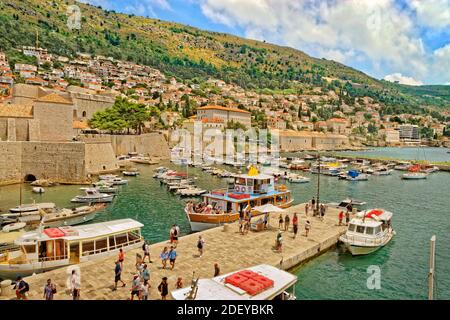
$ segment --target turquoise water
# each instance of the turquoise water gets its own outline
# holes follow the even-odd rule
[[[296,290],[298,299],[427,299],[427,283],[429,240],[434,233],[437,237],[437,253],[436,257],[437,275],[437,298],[450,299],[450,201],[449,197],[450,174],[438,172],[421,181],[404,181],[400,179],[400,172],[395,172],[392,176],[382,177],[372,177],[368,182],[350,182],[331,177],[321,177],[321,199],[326,202],[338,201],[348,196],[366,201],[369,207],[380,207],[394,212],[393,224],[398,235],[385,247],[373,254],[361,257],[352,257],[348,254],[340,252],[339,248],[330,251],[293,271],[299,278]],[[183,211],[184,200],[172,194],[156,180],[152,178],[154,166],[140,165],[139,169],[142,174],[138,177],[128,177],[129,185],[120,187],[121,193],[108,208],[96,216],[95,222],[128,217],[136,219],[144,224],[143,234],[149,241],[156,242],[166,240],[172,223],[178,223],[183,234],[190,233],[189,225]],[[70,199],[80,192],[80,186],[62,186],[47,188],[43,196],[32,194],[30,186],[23,186],[23,202],[48,201],[54,202],[59,206],[71,206]],[[290,185],[296,203],[305,202],[315,196],[317,175],[309,175],[313,178],[311,183]],[[19,203],[19,185],[0,187],[0,209],[5,210]],[[189,168],[189,175],[198,177],[197,184],[206,189],[226,187],[224,180],[205,174],[201,170]],[[367,269],[370,265],[378,265],[381,270],[381,290],[368,290],[366,286]]]
[[[362,155],[372,157],[387,157],[399,159],[410,160],[421,160],[441,162],[446,162],[450,161],[450,154],[447,153],[450,149],[446,148],[411,147],[405,148],[401,148],[387,147],[385,148],[375,148],[370,150],[364,151],[353,151],[341,152],[338,154]]]

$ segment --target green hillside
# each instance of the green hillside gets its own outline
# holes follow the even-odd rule
[[[248,89],[266,88],[272,90],[287,90],[295,92],[304,92],[313,86],[319,86],[339,92],[343,89],[350,97],[369,96],[387,105],[417,113],[425,104],[433,107],[450,108],[449,86],[408,87],[379,81],[359,71],[336,62],[323,59],[317,59],[297,50],[220,33],[210,32],[179,24],[105,11],[100,8],[73,1],[51,0],[0,0],[0,49],[4,50],[12,60],[20,58],[13,49],[25,45],[34,45],[37,31],[39,32],[39,44],[53,53],[70,57],[79,52],[84,52],[109,56],[151,66],[180,79],[200,82],[211,77],[234,83]],[[76,3],[82,10],[81,30],[70,31],[67,25],[66,6]],[[328,82],[324,77],[337,80]]]

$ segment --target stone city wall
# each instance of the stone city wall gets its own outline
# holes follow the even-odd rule
[[[113,172],[119,170],[119,166],[114,151],[110,142],[104,143],[85,143],[85,150],[86,170],[88,174],[98,174],[108,172]]]
[[[130,152],[136,152],[139,154],[143,154],[147,156],[153,157],[168,158],[170,154],[168,142],[163,134],[155,132],[156,133],[151,133],[139,135],[111,135],[89,134],[84,134],[79,136],[80,141],[88,143],[103,143],[108,142],[112,144],[112,148],[116,156],[126,154]]]

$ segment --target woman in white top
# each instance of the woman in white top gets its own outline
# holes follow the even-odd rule
[[[71,290],[73,298],[73,300],[79,300],[80,298],[80,292],[81,288],[80,279],[77,273],[76,274],[76,270],[72,270],[71,278],[70,282],[71,286]]]

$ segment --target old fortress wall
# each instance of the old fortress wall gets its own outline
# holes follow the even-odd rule
[[[114,97],[88,94],[81,92],[56,92],[34,86],[19,84],[14,86],[12,99],[11,103],[0,105],[0,184],[11,184],[26,180],[47,179],[61,183],[80,184],[89,182],[91,175],[120,170],[115,156],[132,152],[136,152],[168,159],[169,153],[168,145],[163,135],[156,133],[135,136],[85,135],[78,141],[74,141],[75,132],[73,124],[75,120],[87,120],[97,111],[112,106]]]

